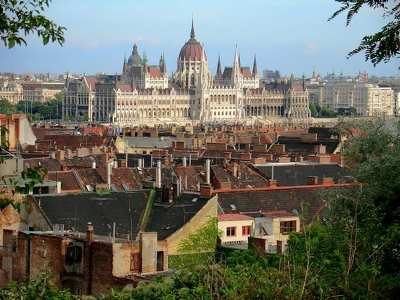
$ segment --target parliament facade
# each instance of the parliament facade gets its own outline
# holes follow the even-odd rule
[[[277,82],[267,85],[261,84],[255,56],[252,68],[241,66],[240,56],[236,48],[232,66],[222,69],[219,58],[216,74],[212,74],[209,68],[206,54],[202,45],[196,38],[192,22],[190,37],[180,51],[177,61],[177,69],[169,78],[163,53],[157,65],[148,65],[147,60],[140,56],[135,44],[128,60],[124,59],[122,74],[109,76],[88,76],[78,79],[67,79],[65,95],[63,106],[63,120],[80,120],[87,119],[92,122],[109,123],[119,127],[177,123],[182,124],[189,124],[225,122],[239,123],[256,119],[270,121],[286,118],[295,121],[302,121],[310,118],[308,92],[302,84],[297,83],[292,79],[282,82]]]

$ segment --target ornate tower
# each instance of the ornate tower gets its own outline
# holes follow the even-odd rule
[[[240,87],[241,72],[240,63],[240,56],[238,52],[237,45],[235,48],[235,52],[233,65],[232,70],[232,77],[231,82],[234,87]]]

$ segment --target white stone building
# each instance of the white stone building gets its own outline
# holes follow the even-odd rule
[[[247,249],[248,239],[253,233],[254,229],[254,218],[246,215],[238,214],[218,214],[218,225],[219,237],[221,241],[221,245],[226,246],[245,246]]]
[[[79,105],[79,96],[75,90],[67,87],[63,112],[64,119],[68,119],[72,116],[81,115],[81,111],[87,111],[89,120],[96,122],[109,123],[120,127],[142,125],[150,125],[174,123],[187,124],[222,122],[242,122],[251,119],[268,119],[287,118],[291,120],[303,121],[310,117],[308,93],[303,86],[295,84],[292,79],[289,83],[278,84],[272,89],[261,87],[255,57],[252,68],[241,66],[239,53],[236,48],[232,67],[226,67],[223,72],[219,61],[216,75],[214,77],[209,69],[207,57],[202,44],[196,39],[193,23],[189,39],[180,51],[177,61],[177,69],[169,79],[163,54],[158,65],[148,66],[146,60],[141,58],[135,44],[131,55],[128,60],[124,59],[122,75],[109,80],[99,80],[95,85],[93,102],[86,101],[91,108]]]
[[[16,82],[6,81],[2,81],[4,82],[0,82],[0,100],[5,99],[9,101],[9,102],[13,104],[17,104],[18,102],[23,100],[23,90],[22,85]]]
[[[329,80],[328,82],[310,83],[306,86],[310,94],[310,101],[319,104],[319,105],[328,107],[334,111],[347,110],[353,107],[360,116],[392,116],[396,110],[395,107],[395,97],[393,89],[389,87],[383,87],[363,81],[351,80]]]

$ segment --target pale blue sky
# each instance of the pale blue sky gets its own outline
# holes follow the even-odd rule
[[[313,66],[322,74],[333,71],[354,74],[365,70],[372,74],[381,75],[398,75],[399,59],[375,67],[364,61],[363,53],[346,60],[346,54],[358,45],[364,34],[374,32],[385,23],[379,13],[371,10],[363,10],[360,15],[355,17],[350,27],[345,27],[344,16],[330,22],[326,21],[338,6],[333,0],[140,0],[53,0],[47,14],[55,21],[67,28],[65,46],[50,45],[43,48],[35,37],[29,38],[29,46],[16,47],[10,50],[0,46],[0,71],[21,72],[80,72],[92,73],[99,72],[114,73],[121,72],[124,53],[130,54],[133,42],[137,42],[140,52],[145,51],[151,63],[157,63],[161,52],[165,53],[169,73],[174,71],[179,50],[188,38],[192,14],[194,14],[197,38],[204,44],[211,70],[215,71],[218,54],[221,54],[223,65],[232,65],[234,46],[237,43],[241,54],[242,65],[251,65],[254,54],[256,54],[260,70],[266,68],[279,70],[284,74],[294,73],[300,75],[304,72],[308,75],[312,72]]]

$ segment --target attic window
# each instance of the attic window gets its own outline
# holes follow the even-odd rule
[[[231,210],[237,210],[237,208],[234,204],[230,204]]]
[[[76,264],[80,264],[82,260],[82,247],[75,245],[67,247],[67,249],[65,259],[65,263],[67,266],[71,266]]]

